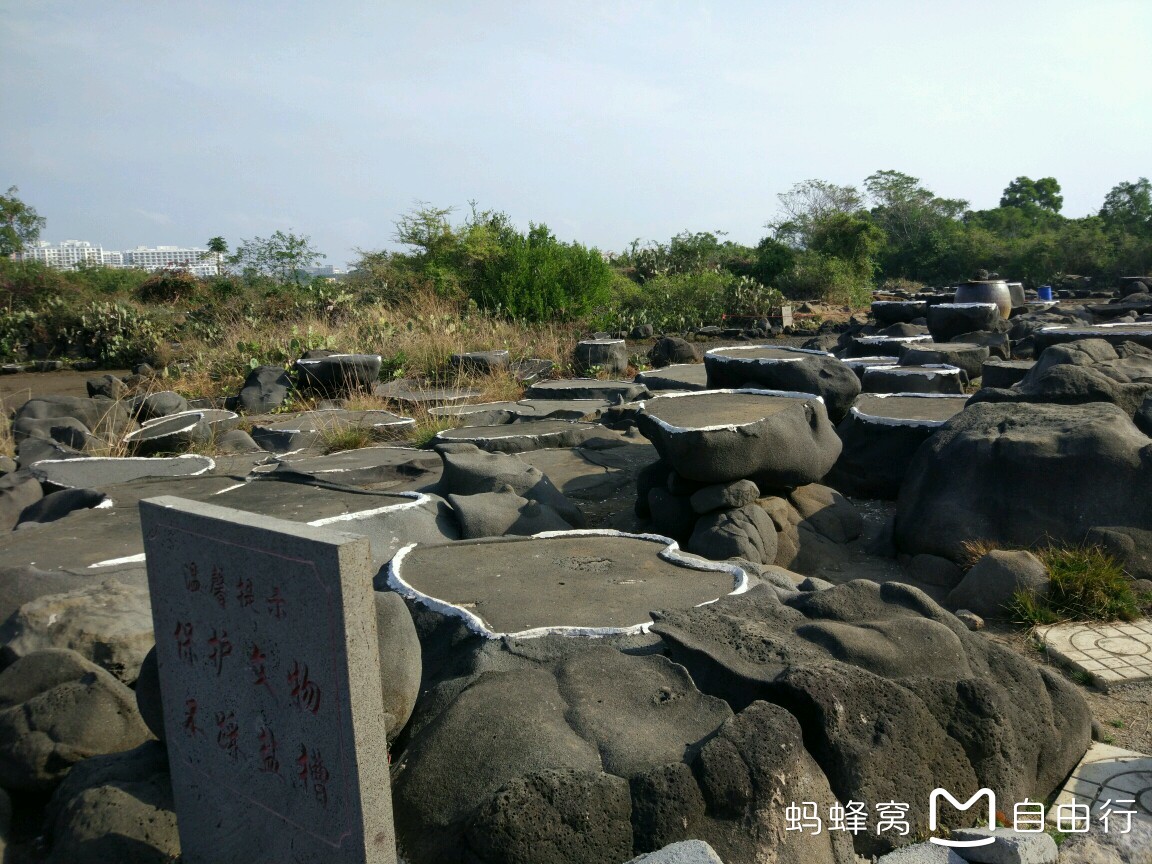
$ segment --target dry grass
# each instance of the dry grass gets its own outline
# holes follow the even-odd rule
[[[963,552],[959,565],[966,570],[970,569],[989,552],[1001,549],[1002,545],[995,541],[983,539],[968,539],[961,544]]]

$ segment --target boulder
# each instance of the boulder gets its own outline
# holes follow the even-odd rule
[[[874,366],[863,370],[861,390],[865,393],[884,393],[897,394],[920,393],[952,395],[962,394],[969,376],[958,367],[946,364],[929,365],[906,365]]]
[[[977,331],[969,333],[959,334],[949,341],[953,343],[976,345],[981,345],[988,348],[989,356],[1003,360],[1010,360],[1012,354],[1010,341],[1008,335],[1002,332]]]
[[[777,555],[776,532],[771,520],[761,507],[751,504],[739,508],[708,513],[698,519],[687,545],[688,550],[711,560],[724,560],[732,558],[742,558],[760,564],[773,564]]]
[[[854,371],[837,358],[822,352],[761,346],[712,349],[705,354],[704,361],[708,374],[709,388],[754,387],[773,390],[816,394],[823,399],[829,418],[836,424],[847,413],[860,390],[860,383]]]
[[[18,525],[53,522],[64,518],[74,511],[99,507],[108,499],[103,492],[93,489],[64,489],[45,496],[28,507],[21,514]]]
[[[388,741],[390,746],[403,730],[411,716],[420,690],[422,667],[420,642],[410,613],[402,598],[395,593],[376,591],[375,601],[381,675],[381,683]]]
[[[0,673],[0,785],[11,790],[46,792],[54,788],[74,764],[95,755],[118,752],[138,746],[148,738],[148,730],[136,710],[132,691],[109,673],[72,651],[51,649],[24,656]]]
[[[910,559],[907,566],[908,573],[912,578],[930,585],[952,589],[964,578],[964,570],[954,562],[938,556],[926,554],[917,554]]]
[[[800,516],[818,533],[839,544],[848,543],[858,538],[863,532],[863,519],[854,506],[839,492],[829,487],[815,483],[793,489],[788,499]]]
[[[14,422],[24,419],[39,419],[73,417],[95,436],[105,441],[116,441],[133,428],[134,424],[124,403],[100,398],[95,399],[65,396],[45,396],[29,400],[15,413]]]
[[[656,397],[648,401],[636,420],[640,432],[652,441],[658,453],[684,478],[704,484],[726,483],[749,478],[762,489],[795,487],[820,480],[839,456],[840,443],[828,419],[822,400],[809,394],[739,391],[711,391]]]
[[[17,525],[24,510],[41,500],[43,492],[40,482],[29,474],[13,473],[0,478],[0,532],[10,531]]]
[[[507,370],[510,365],[510,355],[508,350],[499,349],[487,351],[466,352],[452,354],[449,359],[450,365],[461,373],[477,375],[488,375]]]
[[[621,339],[606,338],[579,341],[574,351],[574,368],[579,375],[598,369],[611,375],[625,374],[629,365],[629,357],[625,341]]]
[[[700,354],[698,348],[690,342],[678,337],[664,336],[657,340],[649,350],[647,356],[652,366],[656,368],[661,368],[678,364],[695,364],[700,362]]]
[[[142,422],[188,411],[190,407],[187,400],[174,391],[158,391],[146,395],[132,401],[132,412],[136,419]]]
[[[439,488],[442,495],[473,495],[481,493],[502,492],[508,487],[517,495],[552,507],[566,522],[576,527],[584,527],[584,518],[580,511],[543,473],[511,454],[484,452],[474,445],[466,443],[441,444],[436,448],[443,461],[444,469]]]
[[[1136,578],[1152,573],[1152,550],[1146,526],[1152,525],[1152,500],[1144,493],[1152,478],[1152,441],[1116,406],[1104,403],[1075,406],[1016,403],[970,405],[938,429],[913,455],[897,504],[894,538],[897,549],[908,554],[927,553],[961,561],[964,540],[984,540],[1000,546],[1028,547],[1051,544],[1079,545],[1093,529],[1103,528],[1130,536],[1134,545],[1124,564]]]
[[[931,305],[927,311],[927,325],[934,341],[938,343],[947,343],[960,334],[976,331],[991,331],[999,329],[1001,320],[1001,312],[994,303],[945,303]]]
[[[982,373],[983,364],[990,356],[988,346],[967,343],[952,342],[945,344],[934,344],[912,347],[906,350],[901,357],[898,365],[916,367],[946,365],[961,369],[968,381],[977,380]]]
[[[285,369],[279,366],[258,366],[248,373],[237,398],[238,409],[247,414],[268,413],[280,407],[294,388],[293,384]]]
[[[715,510],[738,508],[751,504],[759,498],[760,494],[756,484],[749,480],[738,480],[725,484],[715,484],[703,487],[691,495],[690,502],[693,509],[697,514],[705,514]]]
[[[1130,343],[1117,349],[1102,339],[1087,339],[1052,346],[1046,349],[1029,371],[1015,384],[1004,390],[982,390],[974,397],[974,401],[1004,402],[1009,401],[1084,404],[1092,402],[1111,402],[1133,417],[1145,399],[1152,395],[1152,351]]]
[[[860,397],[849,416],[836,429],[842,443],[841,455],[827,476],[827,483],[842,492],[856,497],[895,500],[908,471],[913,455],[947,420],[963,410],[967,401],[966,397],[919,394],[867,394]]]
[[[56,790],[47,808],[45,820],[51,848],[46,864],[106,864],[113,861],[137,864],[166,864],[179,855],[180,846],[166,750],[161,742],[149,741],[127,752],[93,757],[77,764]]]
[[[816,759],[839,802],[928,801],[933,788],[966,789],[993,788],[1007,800],[1043,800],[1061,785],[1088,745],[1091,719],[1087,704],[1073,684],[973,632],[917,589],[897,583],[879,584],[863,579],[817,591],[795,593],[784,599],[766,585],[685,611],[656,613],[652,630],[662,638],[670,657],[687,668],[694,681],[738,710],[761,699],[783,707],[799,721],[805,748]],[[901,839],[872,832],[854,836],[857,854],[882,854]],[[927,834],[927,807],[909,811],[912,835]]]
[[[1047,592],[1049,576],[1042,562],[1028,551],[1014,551],[994,550],[982,556],[950,593],[944,602],[947,607],[954,610],[967,609],[984,618],[1009,618],[1009,608],[1016,592],[1026,592],[1042,596]]]
[[[120,400],[126,396],[129,387],[119,377],[109,374],[86,380],[86,388],[89,398],[103,397],[112,400]]]
[[[381,356],[376,354],[332,354],[316,359],[301,359],[294,362],[301,387],[332,395],[370,389],[378,380],[382,362]]]
[[[25,604],[0,627],[0,660],[6,665],[21,657],[46,649],[69,649],[107,670],[129,686],[136,680],[143,659],[154,643],[151,608],[147,585],[123,584],[113,578],[66,593],[44,596]]]
[[[209,441],[212,436],[211,427],[198,412],[192,412],[163,417],[127,435],[123,441],[134,455],[145,456],[164,454],[183,453],[193,446]]]
[[[461,526],[460,537],[464,539],[510,535],[529,536],[544,531],[569,530],[573,527],[551,506],[521,497],[509,488],[505,491],[482,493],[470,495],[449,495],[448,499]]]
[[[631,808],[627,781],[611,774],[567,769],[549,769],[514,778],[502,787],[470,820],[466,830],[467,843],[475,860],[506,862],[510,864],[577,864],[594,861],[613,862],[632,854]]]

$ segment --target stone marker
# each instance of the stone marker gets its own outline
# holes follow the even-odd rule
[[[140,508],[153,610],[165,727],[183,858],[187,864],[311,862],[373,864],[396,862],[380,680],[370,547],[364,538],[173,497],[142,500]]]

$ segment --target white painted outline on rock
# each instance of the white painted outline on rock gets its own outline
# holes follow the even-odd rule
[[[853,406],[850,412],[853,417],[858,418],[863,422],[886,426],[919,427],[935,428],[943,425],[949,420],[939,420],[904,418],[896,418],[879,415],[868,414]],[[964,399],[966,403],[969,397],[961,394],[905,393],[868,393],[860,395],[880,399],[889,398]]]
[[[796,348],[766,344],[747,346],[718,347],[705,352],[705,357],[721,358],[739,363],[754,364],[764,364],[782,362],[798,362],[813,356],[837,358],[830,352],[817,349]],[[808,356],[787,357],[746,357],[732,356],[731,352],[763,350],[764,349],[792,353]]]
[[[716,394],[748,394],[803,399],[824,403],[823,398],[817,394],[805,393],[797,391],[786,391],[746,388],[726,388],[709,390],[663,393],[650,399],[635,403],[640,410],[644,411],[647,417],[671,434],[681,434],[691,432],[703,432],[726,431],[735,432],[741,428],[765,421],[766,417],[757,418],[746,423],[711,426],[677,427],[646,411],[646,402],[658,399],[665,399],[702,396]]]
[[[552,635],[571,637],[599,638],[615,635],[635,635],[647,633],[654,622],[650,621],[623,627],[584,627],[557,625],[512,632],[496,632],[487,627],[481,618],[463,607],[421,592],[405,581],[399,571],[408,553],[417,547],[419,543],[412,543],[397,551],[387,565],[387,587],[396,593],[441,614],[460,618],[469,630],[486,639],[529,639]],[[579,529],[541,532],[520,540],[544,540],[568,537],[620,537],[664,544],[664,548],[657,553],[658,557],[675,565],[694,570],[710,572],[728,572],[733,578],[735,588],[727,596],[745,593],[751,587],[746,571],[737,565],[712,561],[682,553],[676,541],[662,535],[646,533],[636,534],[610,529]],[[718,597],[695,605],[699,607],[718,602]]]
[[[175,459],[202,459],[207,461],[207,465],[198,471],[188,474],[169,475],[165,474],[153,475],[143,475],[135,479],[147,479],[155,477],[169,477],[174,478],[198,476],[215,469],[216,465],[215,461],[210,457],[199,454],[181,454],[176,456],[164,457],[113,457],[101,456],[83,457],[76,459],[47,459],[38,461],[29,466],[29,470],[36,479],[42,482],[47,478],[40,477],[36,470],[37,466],[77,462],[84,464],[90,464],[94,462],[111,462],[119,464],[130,461],[155,463]],[[81,488],[79,487],[65,487],[69,488]]]

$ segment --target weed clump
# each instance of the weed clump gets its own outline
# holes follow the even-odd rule
[[[1152,595],[1136,591],[1133,582],[1114,558],[1098,546],[1049,546],[1036,552],[1048,572],[1050,583],[1044,595],[1026,591],[1015,592],[1010,608],[1013,619],[1028,626],[1046,625],[1066,621],[1131,621],[1142,617],[1152,606]]]

